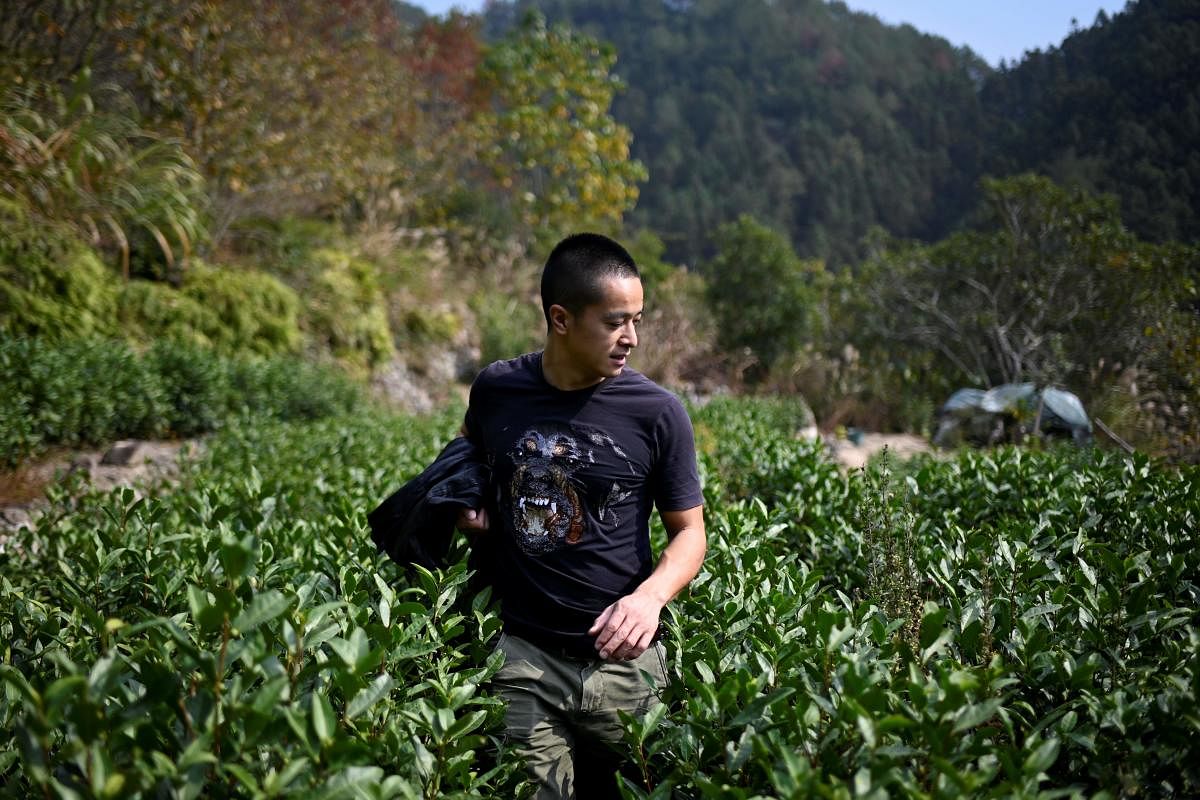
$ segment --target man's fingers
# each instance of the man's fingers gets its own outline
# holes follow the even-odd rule
[[[456,522],[456,526],[461,530],[468,531],[483,531],[488,529],[489,525],[488,516],[485,509],[475,509],[465,508],[459,511]]]
[[[614,612],[614,607],[610,605],[597,617],[588,631],[588,635],[594,636],[602,630]]]
[[[636,646],[638,636],[632,635],[636,629],[635,621],[628,617],[618,626],[611,622],[608,627],[611,631],[606,639],[603,635],[597,640],[597,644],[600,649],[600,657],[606,659],[611,655],[618,658],[625,658],[623,651],[631,645]]]

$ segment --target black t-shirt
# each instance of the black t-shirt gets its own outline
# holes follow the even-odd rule
[[[539,352],[490,365],[479,374],[472,387],[465,426],[469,437],[484,448],[496,485],[490,535],[500,537],[495,575],[507,631],[584,653],[594,653],[587,629],[604,608],[635,589],[654,569],[649,540],[649,516],[655,504],[660,511],[686,510],[702,504],[691,423],[679,399],[628,367],[616,377],[579,391],[561,391],[544,380]]]

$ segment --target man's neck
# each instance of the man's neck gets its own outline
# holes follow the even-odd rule
[[[562,391],[573,391],[587,388],[602,382],[603,378],[593,380],[590,376],[585,378],[571,365],[567,356],[559,347],[555,346],[555,341],[551,339],[546,342],[541,361],[543,377],[551,386]]]

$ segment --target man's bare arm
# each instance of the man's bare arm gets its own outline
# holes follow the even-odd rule
[[[661,609],[690,582],[700,570],[706,550],[706,537],[702,505],[683,511],[660,512],[670,540],[653,572],[636,590],[605,609],[596,619],[588,633],[596,637],[595,645],[601,658],[627,660],[637,658],[649,647],[658,627]]]

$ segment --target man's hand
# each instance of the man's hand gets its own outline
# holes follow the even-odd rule
[[[474,509],[464,508],[459,513],[456,520],[456,529],[466,532],[482,532],[489,530],[489,521],[486,509]]]
[[[659,626],[659,615],[665,603],[660,602],[646,594],[635,592],[620,599],[605,609],[595,620],[588,633],[596,638],[595,645],[601,659],[626,660],[635,659],[648,649]]]
[[[595,646],[602,659],[630,660],[638,657],[649,647],[658,628],[660,611],[699,571],[706,549],[706,539],[702,505],[680,511],[660,512],[668,537],[668,542],[653,572],[632,594],[624,596],[601,612],[589,630],[589,635],[596,636]]]

